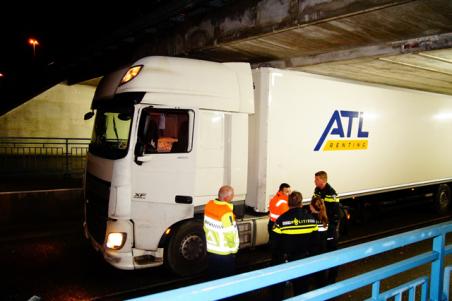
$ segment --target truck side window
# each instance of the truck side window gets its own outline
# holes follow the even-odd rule
[[[139,139],[144,145],[144,154],[159,153],[184,153],[189,151],[189,110],[169,109],[154,109],[150,108],[143,110],[140,122]]]

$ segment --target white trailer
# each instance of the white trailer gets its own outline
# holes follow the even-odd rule
[[[202,225],[203,205],[215,197],[220,185],[229,184],[235,188],[236,207],[246,209],[237,215],[242,249],[267,243],[267,204],[282,182],[288,182],[309,200],[314,188],[313,175],[317,170],[326,170],[333,185],[343,199],[372,194],[421,187],[435,189],[438,210],[446,210],[450,202],[450,184],[452,180],[452,97],[444,95],[364,84],[298,72],[264,68],[253,70],[245,63],[218,63],[170,57],[147,57],[138,61],[132,66],[104,77],[96,92],[92,107],[96,112],[93,139],[89,149],[85,186],[85,235],[113,266],[123,269],[137,269],[166,264],[175,272],[184,275],[194,273],[205,267],[205,246]]]

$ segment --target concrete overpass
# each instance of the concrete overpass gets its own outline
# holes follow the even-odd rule
[[[448,94],[452,94],[452,2],[447,0],[375,0],[365,1],[349,0],[345,1],[331,0],[261,0],[236,3],[215,11],[195,21],[189,20],[180,26],[161,36],[156,34],[141,44],[137,44],[130,61],[146,55],[163,55],[184,56],[219,61],[249,61],[255,66],[272,66],[280,68],[287,68],[321,74]],[[72,82],[85,77],[89,74],[81,71],[88,69],[81,64],[73,74]],[[111,45],[120,48],[120,43],[112,41]],[[141,35],[147,29],[140,29],[136,34]],[[102,73],[102,69],[97,69],[97,73]]]

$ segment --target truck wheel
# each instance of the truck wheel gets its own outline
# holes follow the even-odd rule
[[[434,198],[434,208],[436,212],[440,214],[444,214],[447,213],[451,200],[451,192],[450,187],[446,184],[440,184]]]
[[[181,276],[190,276],[201,272],[207,268],[207,261],[205,235],[203,228],[203,224],[199,221],[193,221],[193,220],[184,223],[177,228],[173,236],[171,237],[165,250],[165,261],[170,270]]]

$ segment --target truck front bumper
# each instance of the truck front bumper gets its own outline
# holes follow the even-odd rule
[[[85,236],[90,242],[93,247],[96,251],[101,252],[105,260],[110,264],[118,269],[127,270],[140,269],[159,266],[163,264],[163,248],[159,248],[155,251],[145,250],[135,248],[131,248],[131,251],[127,251],[115,250],[107,248],[105,245],[102,245],[95,240],[89,232],[87,227],[86,222],[83,223]]]

